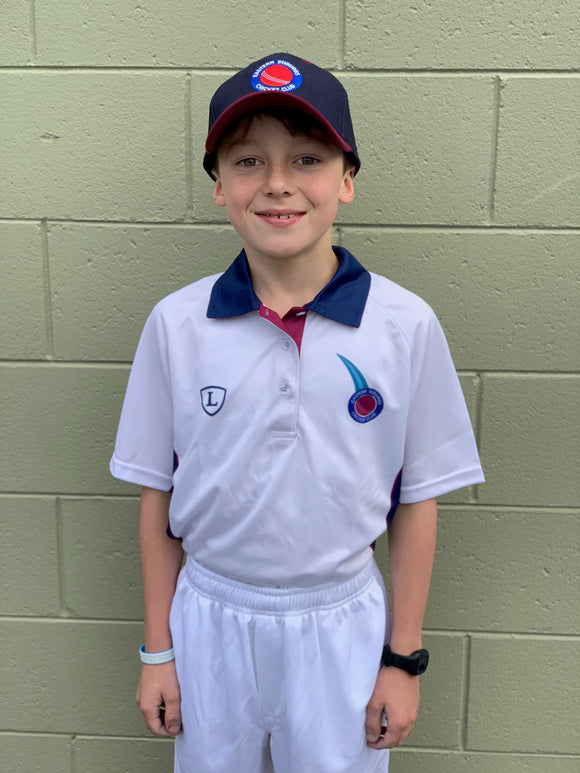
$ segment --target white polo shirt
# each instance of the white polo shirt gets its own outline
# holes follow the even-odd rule
[[[307,586],[351,577],[369,560],[372,543],[384,532],[398,502],[418,502],[484,480],[468,414],[443,331],[426,302],[383,277],[368,273],[344,248],[334,248],[341,264],[332,280],[308,306],[300,352],[292,337],[259,313],[260,303],[252,288],[244,251],[223,275],[207,277],[165,298],[155,307],[144,328],[131,371],[110,469],[114,476],[143,486],[172,491],[169,526],[195,560],[218,574],[258,585]]]

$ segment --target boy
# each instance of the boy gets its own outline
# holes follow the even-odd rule
[[[436,497],[455,488],[480,482],[482,475],[467,412],[443,334],[431,310],[420,299],[381,277],[371,275],[343,248],[332,248],[331,231],[339,203],[351,203],[359,162],[345,89],[331,74],[290,54],[275,54],[254,63],[225,82],[212,98],[204,167],[214,180],[214,198],[241,237],[244,249],[224,275],[209,277],[169,296],[156,306],[143,331],[129,381],[111,468],[114,476],[142,485],[140,528],[145,606],[145,642],[140,651],[143,667],[137,698],[149,730],[158,735],[176,735],[176,773],[354,773],[387,771],[389,748],[402,744],[414,724],[419,702],[418,679],[429,659],[421,644],[421,629],[435,547]],[[392,623],[372,553],[375,540],[388,527],[392,593]],[[184,547],[188,559],[180,573]]]

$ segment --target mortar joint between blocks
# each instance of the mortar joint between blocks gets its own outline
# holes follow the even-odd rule
[[[462,689],[460,707],[459,749],[465,752],[468,748],[468,731],[469,709],[470,680],[471,666],[471,652],[472,638],[470,634],[467,634],[464,639],[463,662],[463,670]]]
[[[36,65],[37,61],[37,42],[36,17],[35,0],[28,0],[29,14],[29,28],[30,60],[30,64]]]
[[[346,51],[346,0],[342,0],[337,7],[337,13],[338,17],[337,22],[338,48],[338,63],[340,71],[345,69]]]
[[[56,496],[55,501],[56,531],[58,556],[58,569],[59,597],[60,607],[58,615],[59,618],[70,618],[75,616],[73,612],[66,606],[66,586],[64,560],[64,553],[65,549],[64,542],[64,528],[62,506],[62,500],[60,496]]]
[[[185,193],[186,197],[185,208],[184,223],[192,223],[194,220],[194,190],[193,167],[193,153],[192,100],[192,73],[187,71],[185,81],[184,122],[184,129],[185,155],[184,159],[185,167]]]
[[[52,297],[50,267],[50,260],[48,236],[48,222],[45,218],[40,221],[40,238],[41,264],[44,298],[45,332],[45,358],[50,361],[55,359]]]
[[[490,165],[488,185],[488,197],[486,217],[488,225],[493,225],[495,220],[495,200],[497,176],[499,141],[500,121],[502,80],[500,75],[495,75],[493,85],[493,96],[492,125],[490,143]]]

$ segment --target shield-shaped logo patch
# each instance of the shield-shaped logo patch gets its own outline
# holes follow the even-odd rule
[[[225,388],[218,386],[208,386],[200,390],[202,407],[205,412],[209,415],[212,416],[219,412],[223,406],[225,399],[227,390]]]

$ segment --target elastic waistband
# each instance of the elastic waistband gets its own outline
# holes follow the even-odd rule
[[[250,611],[255,614],[273,614],[284,615],[297,614],[339,606],[361,594],[373,581],[378,571],[372,558],[358,574],[345,581],[301,588],[280,588],[251,585],[219,575],[198,564],[195,560],[188,556],[185,568],[185,572],[190,585],[201,595],[217,600],[227,606]]]

